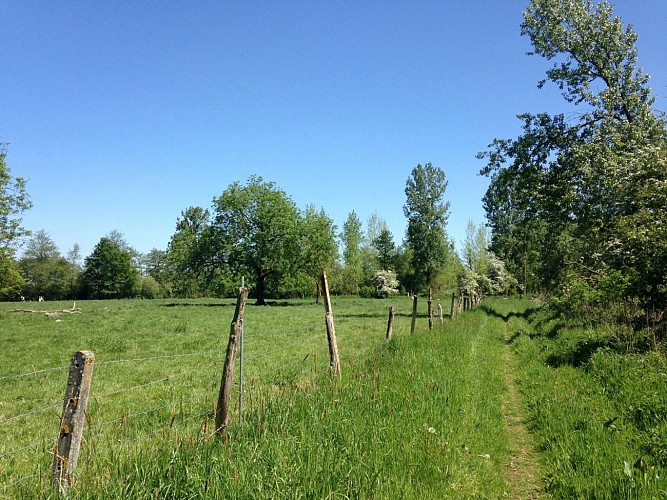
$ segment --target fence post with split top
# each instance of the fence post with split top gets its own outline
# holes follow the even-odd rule
[[[233,374],[239,342],[243,326],[244,310],[248,295],[248,288],[240,288],[233,320],[231,324],[229,338],[224,365],[219,395],[216,410],[216,433],[221,434],[224,429],[228,426],[229,420],[229,410],[232,386],[233,384]]]

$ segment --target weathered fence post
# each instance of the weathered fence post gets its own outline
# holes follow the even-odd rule
[[[244,335],[243,320],[240,323],[240,339],[239,362],[239,423],[243,423],[243,414],[244,392]],[[241,288],[245,288],[245,277],[243,276],[241,280]]]
[[[240,288],[234,316],[230,329],[230,334],[227,348],[218,400],[216,408],[216,433],[221,434],[224,429],[228,426],[230,401],[233,382],[233,373],[243,322],[245,304],[247,300],[248,294],[247,288]]]
[[[432,330],[433,326],[433,315],[432,296],[433,296],[432,292],[432,288],[429,288],[428,295],[427,304],[428,326],[429,330]]]
[[[413,305],[412,316],[410,333],[413,334],[415,330],[417,311],[418,298],[416,294],[413,297]]]
[[[441,303],[438,303],[438,313],[440,322],[442,325],[444,317],[443,316],[443,308]]]
[[[453,291],[451,301],[450,320],[453,320],[455,317],[455,294]]]
[[[321,277],[322,289],[325,307],[325,317],[330,357],[330,368],[332,373],[340,375],[341,371],[337,345],[332,308],[326,271],[322,271]]]
[[[93,353],[89,351],[79,351],[74,354],[71,361],[60,423],[59,434],[56,445],[52,465],[53,482],[62,494],[66,494],[73,482],[73,478],[77,463],[83,435],[85,416],[92,379],[93,366],[95,358]]]
[[[386,339],[387,341],[391,339],[393,332],[393,326],[395,311],[394,307],[393,306],[389,308],[388,326],[387,324]]]

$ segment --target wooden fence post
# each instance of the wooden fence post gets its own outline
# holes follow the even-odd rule
[[[429,288],[428,294],[427,305],[428,326],[429,330],[432,330],[433,326],[433,310],[432,299],[433,295],[432,292],[432,288]]]
[[[455,317],[455,294],[453,291],[451,301],[450,317],[450,320],[453,320]]]
[[[326,271],[322,271],[321,277],[322,289],[325,307],[325,317],[330,357],[330,368],[332,373],[340,375],[341,374],[341,370],[337,345],[332,308]]]
[[[444,317],[443,316],[443,308],[441,303],[438,303],[438,313],[440,322],[442,325]]]
[[[60,423],[59,434],[56,445],[52,465],[53,482],[62,494],[67,494],[68,488],[72,485],[79,454],[85,420],[85,416],[92,379],[93,366],[95,358],[93,353],[89,351],[79,351],[74,354],[71,361]]]
[[[413,305],[412,316],[410,333],[413,334],[415,330],[417,311],[418,298],[416,294],[413,297]]]
[[[389,313],[387,329],[386,334],[386,339],[388,342],[391,338],[393,333],[393,326],[395,311],[394,307],[393,306],[389,308]]]
[[[248,294],[248,288],[240,288],[233,320],[231,324],[229,338],[224,365],[219,395],[216,410],[216,433],[221,434],[224,429],[228,426],[230,401],[233,382],[233,373],[242,327],[244,315],[244,309]]]

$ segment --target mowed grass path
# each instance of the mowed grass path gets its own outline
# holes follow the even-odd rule
[[[88,422],[73,497],[90,498],[457,498],[518,496],[522,486],[510,474],[515,449],[508,436],[508,399],[505,346],[507,323],[479,308],[428,332],[422,299],[417,333],[409,335],[411,302],[406,296],[387,300],[335,299],[334,310],[343,374],[332,378],[329,373],[323,307],[310,301],[291,301],[268,307],[249,307],[246,312],[245,406],[242,424],[235,406],[228,434],[221,440],[211,433],[213,411],[233,307],[233,301],[130,301],[81,303],[82,315],[63,317],[60,323],[40,315],[11,313],[14,305],[0,304],[2,406],[0,410],[0,484],[0,497],[33,498],[51,496],[47,471],[59,414],[58,401],[64,391],[67,370],[39,371],[66,365],[74,349],[92,349],[97,357]],[[397,307],[394,340],[384,343],[388,306]],[[47,304],[44,308],[65,308],[72,304]]]

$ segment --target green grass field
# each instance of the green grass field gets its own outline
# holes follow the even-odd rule
[[[105,301],[76,303],[82,313],[49,318],[41,314],[11,312],[24,304],[0,303],[0,498],[55,498],[48,472],[57,433],[70,356],[81,348],[95,352],[96,360],[83,444],[71,497],[82,498],[522,498],[540,493],[526,482],[542,488],[541,495],[562,498],[664,498],[661,457],[660,430],[665,420],[652,392],[642,393],[641,409],[620,415],[617,396],[600,394],[600,387],[616,387],[613,392],[640,394],[635,386],[615,386],[639,368],[622,364],[617,374],[607,366],[612,358],[593,357],[591,368],[549,364],[546,358],[556,352],[550,337],[539,334],[530,315],[535,305],[528,301],[489,299],[481,307],[428,331],[423,299],[416,333],[410,336],[411,300],[406,297],[378,300],[335,297],[333,305],[343,376],[330,376],[323,306],[312,301],[285,301],[266,307],[247,306],[245,319],[244,406],[240,422],[237,385],[229,428],[223,440],[213,433],[213,418],[234,304],[232,300]],[[528,422],[538,448],[531,466],[513,467],[521,446],[507,425],[514,418]],[[654,449],[645,448],[635,433],[637,412],[654,412],[645,418],[646,428],[657,436]],[[389,306],[397,308],[393,341],[384,342]],[[513,372],[522,400],[512,407],[507,372]],[[29,307],[54,310],[71,307],[72,303],[41,303]],[[639,455],[646,452],[646,465],[634,467]],[[650,384],[665,382],[656,373]],[[446,312],[450,301],[442,299]]]

